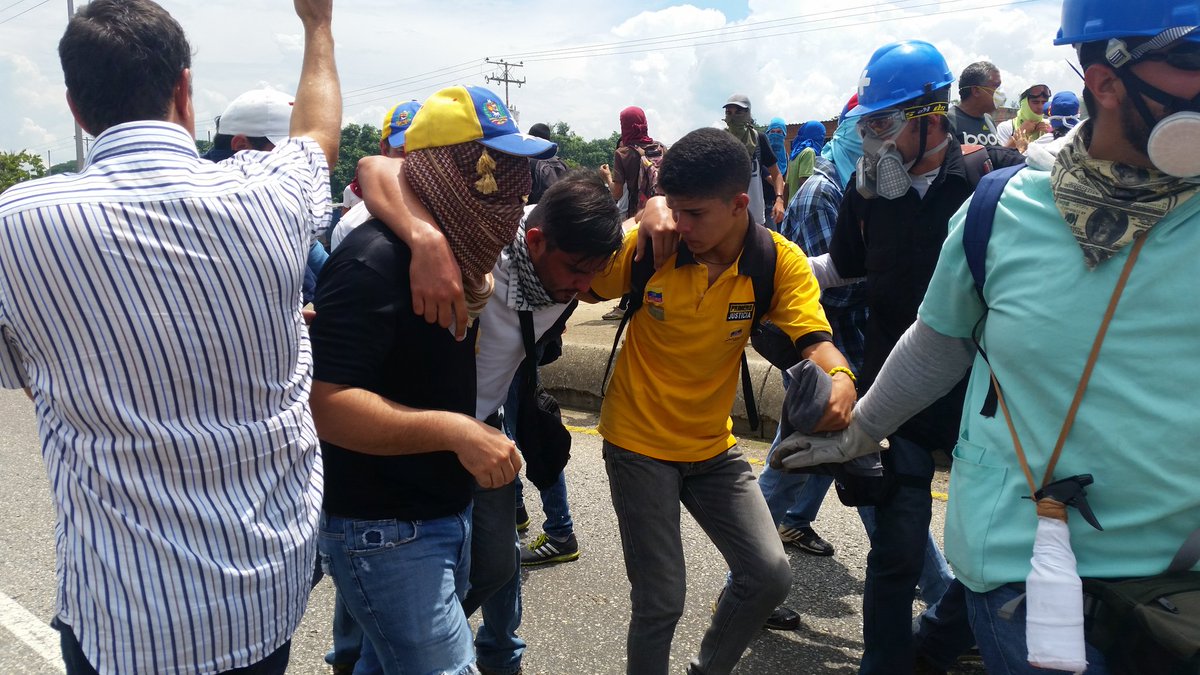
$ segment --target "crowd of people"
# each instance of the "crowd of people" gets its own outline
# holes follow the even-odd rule
[[[74,14],[58,46],[73,115],[95,141],[83,171],[20,184],[0,196],[0,385],[23,389],[33,403],[56,508],[57,597],[55,619],[67,673],[282,673],[312,586],[327,574],[337,590],[329,662],[334,673],[522,673],[520,568],[579,558],[564,476],[571,439],[537,373],[563,351],[562,332],[578,302],[611,302],[625,338],[603,401],[598,430],[632,598],[624,666],[629,675],[665,675],[686,591],[680,517],[686,507],[730,570],[688,674],[729,674],[762,628],[795,629],[800,615],[783,604],[793,581],[785,544],[819,557],[836,551],[812,526],[830,488],[860,515],[871,542],[864,589],[862,673],[939,673],[976,648],[989,672],[1196,672],[1195,605],[1148,596],[1182,625],[1174,652],[1126,623],[1114,641],[1106,603],[1090,583],[1126,579],[1152,583],[1169,568],[1193,595],[1200,548],[1200,470],[1185,454],[1200,431],[1191,377],[1200,315],[1190,303],[1200,222],[1200,5],[1174,0],[1123,6],[1103,0],[1065,0],[1056,44],[1074,45],[1083,77],[1082,97],[1037,83],[1021,93],[1015,118],[996,124],[1001,70],[982,60],[954,74],[936,45],[905,39],[875,49],[830,134],[821,122],[756,124],[748,95],[727,98],[723,118],[666,146],[653,138],[641,107],[621,110],[619,149],[599,171],[566,167],[545,123],[522,133],[500,98],[481,86],[453,86],[386,112],[378,155],[363,160],[333,219],[328,170],[337,158],[342,109],[328,0],[294,0],[305,38],[298,92],[247,91],[223,112],[212,151],[195,152],[191,50],[181,26],[153,0],[93,0]],[[782,371],[787,396],[766,468],[757,476],[737,445],[730,418],[749,341]],[[935,451],[953,459],[944,556],[930,528]],[[539,492],[547,522],[527,546],[517,536],[529,523],[520,472]]]

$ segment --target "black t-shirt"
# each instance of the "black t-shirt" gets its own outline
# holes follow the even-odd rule
[[[380,222],[372,219],[349,234],[327,261],[321,273],[314,303],[318,313],[310,329],[316,380],[364,389],[409,407],[474,414],[476,391],[474,328],[463,342],[456,342],[448,329],[429,323],[412,312],[409,274],[411,251]],[[414,455],[384,456],[363,454],[322,441],[325,486],[324,509],[334,515],[357,518],[418,520],[448,516],[462,511],[471,501],[473,480],[451,449]]]

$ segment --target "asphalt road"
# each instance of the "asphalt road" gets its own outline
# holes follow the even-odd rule
[[[577,562],[523,571],[524,618],[521,634],[529,645],[523,666],[529,675],[624,673],[624,640],[629,611],[628,588],[600,450],[592,415],[567,411],[576,444],[566,480],[582,554]],[[39,453],[32,407],[20,392],[0,391],[0,488],[5,506],[0,517],[0,673],[46,675],[63,672],[56,658],[56,634],[46,627],[54,606],[53,514],[46,475]],[[803,624],[796,632],[761,632],[743,658],[737,672],[747,674],[854,674],[861,651],[861,597],[868,542],[856,512],[840,505],[831,490],[815,528],[838,548],[831,558],[814,557],[789,549],[795,579],[788,603],[802,614]],[[712,602],[723,583],[725,569],[717,552],[685,511],[683,526],[689,592],[685,614],[678,627],[672,651],[672,672],[683,672],[706,627]],[[330,672],[322,657],[329,645],[332,587],[326,579],[312,592],[308,612],[294,637],[290,673],[305,675]],[[528,540],[539,532],[541,508],[532,489],[525,496],[534,522],[524,539]],[[743,448],[759,468],[767,446],[750,441]],[[945,503],[934,501],[935,533],[941,531]]]

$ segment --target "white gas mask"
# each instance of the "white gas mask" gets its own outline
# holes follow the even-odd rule
[[[1200,100],[1200,95],[1186,99],[1173,95],[1147,83],[1132,72],[1130,66],[1139,61],[1162,61],[1175,68],[1192,71],[1200,70],[1200,47],[1191,42],[1181,48],[1168,51],[1158,51],[1174,44],[1196,28],[1183,27],[1166,31],[1130,52],[1122,40],[1110,39],[1106,56],[1125,86],[1136,109],[1150,130],[1146,151],[1154,166],[1168,175],[1188,179],[1200,179]],[[1166,109],[1167,115],[1156,120],[1142,97],[1154,100]]]

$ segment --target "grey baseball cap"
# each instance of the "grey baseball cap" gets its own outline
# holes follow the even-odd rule
[[[729,98],[724,106],[735,105],[744,109],[749,110],[751,106],[749,98],[744,94],[732,94]]]

